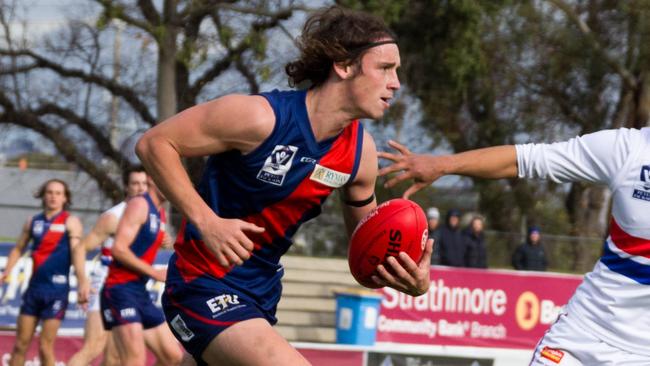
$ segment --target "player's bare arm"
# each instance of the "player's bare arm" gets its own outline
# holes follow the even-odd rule
[[[81,221],[75,216],[69,216],[66,221],[66,226],[68,233],[70,243],[72,264],[77,278],[78,286],[78,303],[83,304],[87,303],[90,289],[88,280],[85,273],[85,263],[86,251],[84,246],[81,242],[81,237],[83,233],[83,227]]]
[[[82,240],[82,244],[87,252],[99,248],[101,244],[116,232],[118,221],[117,216],[107,212],[101,215],[90,232]]]
[[[422,154],[414,154],[406,147],[394,141],[389,141],[389,145],[397,151],[395,153],[385,152],[380,152],[378,157],[392,161],[391,165],[380,170],[378,175],[382,176],[392,173],[401,172],[387,181],[385,187],[392,187],[401,182],[412,179],[414,183],[405,191],[403,197],[407,198],[414,193],[423,188],[428,186],[443,175],[454,174],[493,179],[513,177],[517,177],[517,161],[515,147],[511,145],[492,147],[469,151],[451,155],[442,155],[438,156]]]
[[[112,257],[123,265],[129,269],[141,274],[146,275],[158,281],[165,281],[165,271],[156,270],[146,262],[136,256],[130,249],[141,227],[146,221],[148,217],[149,207],[145,198],[141,197],[135,197],[129,201],[122,217],[118,225],[112,250]]]
[[[354,181],[344,186],[340,192],[343,200],[342,207],[343,215],[348,235],[349,238],[359,221],[378,205],[374,196],[378,162],[376,151],[376,146],[371,135],[364,131],[362,154],[357,174]]]
[[[8,257],[7,263],[3,272],[0,276],[0,284],[4,283],[4,282],[10,274],[13,268],[20,258],[26,247],[31,237],[30,232],[31,222],[32,218],[30,216],[24,224],[14,247],[11,251]]]
[[[232,150],[238,150],[245,154],[258,147],[272,131],[275,121],[273,110],[262,96],[250,96],[234,95],[224,97],[193,107],[174,116],[148,131],[137,144],[136,152],[160,189],[174,206],[192,223],[198,228],[207,246],[215,256],[220,265],[240,264],[249,257],[253,247],[252,241],[246,236],[246,232],[263,232],[263,228],[241,220],[220,218],[201,198],[194,188],[188,175],[181,164],[181,157],[189,157],[204,156]]]

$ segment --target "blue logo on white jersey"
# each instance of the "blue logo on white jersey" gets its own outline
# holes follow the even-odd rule
[[[297,147],[289,145],[276,145],[273,151],[267,158],[263,166],[257,175],[257,179],[261,180],[265,182],[280,186],[282,184],[285,177],[292,165],[293,158],[294,158],[298,149]]]
[[[641,167],[640,180],[642,184],[635,186],[633,193],[633,198],[642,199],[640,200],[650,201],[650,165],[645,165]]]

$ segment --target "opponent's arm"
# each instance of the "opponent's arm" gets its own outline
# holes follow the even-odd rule
[[[272,131],[275,121],[273,110],[264,97],[234,95],[223,97],[191,108],[172,117],[146,132],[136,146],[136,151],[143,164],[158,186],[168,199],[201,233],[204,241],[220,265],[239,264],[250,257],[250,253],[253,249],[253,242],[246,236],[245,231],[259,233],[265,229],[241,220],[221,218],[205,203],[194,188],[181,162],[182,157],[206,156],[234,149],[247,153],[259,145]]]
[[[81,242],[81,237],[83,233],[83,227],[81,221],[75,216],[69,216],[66,221],[66,228],[68,232],[72,258],[72,264],[77,278],[78,288],[78,298],[77,302],[80,304],[84,304],[88,301],[89,289],[89,284],[85,272],[85,267],[86,251],[84,246]]]
[[[442,155],[438,156],[422,154],[413,154],[405,146],[393,141],[389,141],[389,145],[395,149],[398,153],[381,152],[377,155],[381,158],[391,160],[393,164],[380,170],[379,175],[383,176],[391,173],[402,172],[385,182],[385,187],[392,187],[401,182],[412,178],[414,182],[405,192],[403,197],[407,198],[412,194],[429,185],[442,176],[452,174],[492,179],[517,177],[517,159],[516,150],[513,145],[506,145],[472,150],[451,155]]]
[[[101,215],[90,232],[82,240],[82,245],[87,252],[97,248],[112,235],[116,232],[118,220],[116,216],[107,212]]]
[[[21,233],[14,247],[11,251],[8,257],[6,266],[3,272],[0,276],[0,284],[4,283],[4,282],[10,274],[13,268],[20,258],[28,243],[31,237],[30,233],[31,223],[31,217],[26,220],[23,226]]]

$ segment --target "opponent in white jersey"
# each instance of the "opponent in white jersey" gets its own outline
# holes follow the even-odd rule
[[[392,165],[379,171],[381,175],[399,171],[404,172],[385,183],[390,187],[409,178],[416,182],[404,193],[405,197],[430,184],[442,175],[455,174],[485,178],[547,178],[557,182],[579,181],[607,185],[612,193],[613,202],[609,236],[606,240],[602,256],[571,298],[564,312],[539,343],[530,365],[650,365],[650,266],[650,179],[650,127],[639,130],[633,129],[605,130],[558,143],[491,147],[445,156],[436,156],[411,154],[407,148],[394,142],[388,143],[400,153],[380,153],[379,156],[393,161]]]
[[[101,251],[98,258],[94,262],[90,277],[91,287],[87,316],[84,333],[84,343],[81,349],[69,360],[68,365],[73,366],[89,365],[105,349],[103,365],[119,365],[120,361],[111,337],[108,337],[108,332],[104,330],[100,314],[99,295],[108,271],[108,265],[112,262],[111,250],[118,223],[124,212],[126,200],[102,213],[92,230],[82,241],[87,251],[95,250],[101,243]],[[142,166],[135,166],[124,171],[122,178],[127,198],[142,194],[147,191],[147,176]]]

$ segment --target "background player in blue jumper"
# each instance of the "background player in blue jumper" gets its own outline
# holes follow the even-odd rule
[[[176,251],[170,260],[163,303],[166,317],[176,336],[199,364],[222,365],[304,365],[309,363],[271,326],[276,323],[275,312],[281,293],[281,278],[284,272],[279,260],[291,244],[291,237],[302,223],[318,215],[325,199],[338,187],[344,201],[343,214],[348,234],[376,204],[374,192],[378,163],[374,141],[357,120],[361,118],[382,118],[400,85],[397,74],[401,59],[394,35],[382,21],[370,15],[332,7],[316,13],[308,18],[299,41],[300,58],[285,67],[292,85],[310,84],[307,90],[275,91],[258,95],[228,95],[183,111],[145,133],[136,148],[139,157],[164,193],[186,218],[187,224],[181,231],[183,240],[175,246]],[[405,253],[389,259],[392,272],[380,265],[374,281],[413,295],[428,291],[431,247],[429,240],[420,263],[416,263]],[[181,163],[181,157],[209,156],[202,183],[196,191]]]
[[[100,216],[88,235],[81,241],[86,251],[96,250],[101,244],[101,255],[93,263],[90,274],[90,284],[91,290],[88,301],[88,307],[84,329],[84,345],[68,360],[68,366],[84,366],[89,364],[105,350],[102,365],[109,366],[121,365],[112,337],[104,328],[100,312],[100,292],[108,271],[108,267],[112,261],[111,251],[117,227],[126,207],[127,200],[147,191],[147,176],[143,166],[137,165],[123,170],[122,179],[126,196],[125,200],[107,210]]]
[[[121,366],[144,366],[146,362],[145,345],[153,352],[157,359],[156,365],[179,365],[182,358],[182,352],[166,324],[162,312],[154,305],[146,288],[149,278],[164,282],[166,270],[152,267],[155,257],[166,236],[166,220],[163,205],[166,200],[149,176],[147,179],[147,193],[129,199],[118,225],[111,253],[113,258],[101,295],[101,311],[105,329],[112,331],[112,336],[118,351]]]
[[[33,268],[28,288],[24,294],[17,323],[16,342],[12,351],[10,365],[15,366],[24,364],[25,356],[38,324],[42,320],[42,328],[39,341],[39,357],[42,365],[55,365],[54,343],[61,321],[64,317],[68,304],[69,283],[68,281],[71,262],[74,268],[78,283],[78,304],[86,304],[89,285],[84,271],[85,259],[85,249],[80,243],[83,230],[80,220],[67,211],[72,202],[70,190],[64,181],[52,178],[42,185],[35,196],[42,200],[43,212],[27,219],[15,246],[10,253],[4,272],[0,278],[0,284],[5,281],[30,241],[32,241],[31,253]]]

